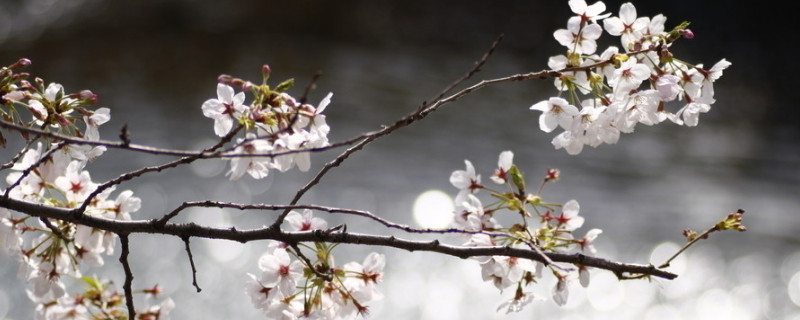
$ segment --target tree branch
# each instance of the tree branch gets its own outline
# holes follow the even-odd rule
[[[616,262],[577,253],[570,254],[560,253],[544,253],[546,257],[533,250],[500,246],[472,247],[444,244],[437,240],[429,241],[415,241],[388,236],[343,232],[328,232],[320,230],[297,232],[287,232],[277,228],[270,227],[247,230],[239,230],[233,227],[226,229],[203,226],[194,223],[178,224],[169,223],[161,225],[153,221],[122,221],[89,215],[73,215],[70,210],[24,202],[17,200],[0,198],[0,206],[34,216],[56,219],[104,230],[122,235],[141,233],[172,235],[182,238],[187,236],[236,241],[243,243],[261,240],[275,240],[291,244],[302,242],[324,242],[391,247],[411,251],[429,251],[464,258],[495,255],[520,257],[545,263],[548,257],[552,262],[577,264],[611,271],[617,274],[643,274],[673,280],[677,275],[657,268],[651,265],[631,264]]]
[[[132,281],[134,277],[128,260],[129,250],[129,244],[128,233],[117,233],[121,241],[121,252],[119,260],[123,267],[125,275],[125,280],[123,286],[126,299],[126,304],[128,311],[128,319],[136,319],[136,314],[133,300]]]

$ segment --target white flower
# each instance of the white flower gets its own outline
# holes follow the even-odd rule
[[[83,169],[84,163],[80,161],[72,161],[67,168],[65,175],[56,178],[55,183],[56,187],[65,193],[67,200],[72,204],[77,204],[83,202],[87,196],[93,192],[97,188],[97,184],[91,181],[91,178],[89,172]]]
[[[584,144],[580,136],[571,131],[565,131],[552,139],[551,143],[557,150],[563,148],[571,155],[577,155],[582,151]]]
[[[585,218],[579,215],[580,208],[579,203],[573,199],[564,204],[561,215],[558,218],[559,223],[563,228],[564,230],[571,231],[581,227],[583,225]]]
[[[290,134],[284,133],[279,135],[273,146],[275,153],[290,151],[301,150],[306,147],[309,142],[309,132],[304,130]],[[293,153],[277,156],[273,162],[273,166],[282,172],[288,171],[296,165],[300,171],[307,172],[310,168],[310,156],[309,152],[297,152]]]
[[[292,261],[286,249],[278,248],[273,251],[272,254],[266,254],[262,255],[258,262],[259,268],[263,271],[261,279],[261,283],[266,287],[273,287],[278,289],[283,296],[289,296],[293,295],[296,288],[297,280],[303,275],[303,264],[298,260]]]
[[[553,34],[554,38],[562,45],[568,48],[570,52],[578,54],[592,54],[596,51],[597,47],[595,40],[599,38],[602,33],[602,29],[599,24],[594,23],[586,24],[581,28],[582,22],[582,18],[578,16],[573,16],[568,20],[567,29],[562,29],[556,30]]]
[[[597,237],[602,233],[601,229],[594,228],[594,229],[589,230],[586,234],[579,242],[583,253],[588,255],[593,256],[597,253],[597,251],[593,244]]]
[[[278,299],[282,297],[278,290],[273,289],[275,288],[266,287],[260,283],[255,275],[248,273],[248,279],[245,283],[245,292],[251,299],[251,301],[255,307],[266,311],[273,300]]]
[[[498,184],[504,184],[507,180],[506,176],[508,172],[513,164],[513,151],[504,151],[500,153],[498,161],[498,167],[495,172],[491,177],[492,181]]]
[[[470,238],[463,246],[470,247],[493,246],[497,245],[490,236],[485,234],[473,234]],[[475,256],[471,258],[477,260],[481,264],[487,263],[492,260],[493,256]]]
[[[214,127],[215,134],[221,137],[228,133],[232,129],[234,121],[238,119],[241,115],[247,111],[248,107],[244,104],[245,96],[244,91],[234,94],[234,90],[231,86],[220,83],[217,86],[218,99],[209,99],[203,103],[202,108],[204,116],[215,120]]]
[[[608,18],[603,21],[605,29],[610,35],[617,36],[621,36],[621,41],[622,45],[627,51],[631,51],[633,48],[633,43],[642,38],[643,33],[649,26],[650,19],[646,17],[641,17],[637,18],[637,13],[633,4],[629,3],[625,3],[620,8],[619,17],[614,17]]]
[[[467,199],[467,195],[471,194],[482,188],[480,175],[476,174],[474,167],[469,160],[465,160],[466,170],[457,170],[452,173],[449,179],[450,183],[455,187],[459,189],[459,191],[454,201],[456,205],[459,205]]]
[[[99,126],[109,121],[110,119],[110,108],[99,108],[90,116],[84,116],[84,121],[87,126],[84,137],[89,140],[99,140]]]
[[[650,76],[651,70],[647,65],[640,63],[639,64],[635,58],[629,58],[627,61],[623,62],[619,68],[615,70],[612,76],[608,81],[609,85],[614,88],[614,98],[618,100],[623,99],[633,90],[638,88],[643,81],[647,80]]]
[[[658,90],[646,90],[639,91],[629,96],[627,100],[623,111],[617,116],[621,116],[616,123],[619,129],[623,132],[632,132],[636,124],[641,123],[647,125],[653,125],[658,123],[662,120],[658,115],[658,109],[660,101]]]
[[[543,111],[539,118],[540,129],[545,132],[551,132],[559,126],[568,131],[572,123],[573,118],[579,114],[578,108],[568,103],[565,99],[557,97],[552,97],[548,100],[539,102],[530,107],[531,110]]]
[[[568,298],[569,294],[568,287],[568,281],[566,276],[559,276],[558,281],[554,287],[553,292],[553,298],[554,302],[560,306],[566,305]]]
[[[601,1],[598,1],[591,5],[587,5],[586,0],[570,0],[568,3],[573,13],[582,17],[583,19],[594,22],[599,19],[603,19],[611,14],[603,14],[606,8],[605,4]]]
[[[32,293],[35,300],[49,298],[57,299],[66,295],[66,289],[64,284],[60,278],[61,273],[55,270],[55,265],[52,263],[41,263],[29,277],[27,280],[33,284],[33,289]]]
[[[515,297],[501,304],[497,309],[497,311],[506,308],[506,314],[513,312],[517,312],[521,311],[523,307],[532,302],[538,300],[545,300],[542,298],[534,295],[530,292],[518,292]]]
[[[344,265],[343,268],[348,277],[345,282],[345,285],[348,289],[353,297],[360,303],[382,299],[383,295],[376,287],[378,283],[383,282],[383,270],[385,266],[385,255],[373,252],[368,255],[364,260],[363,265],[356,262],[350,262]]]
[[[313,210],[305,209],[302,215],[298,212],[293,210],[286,216],[285,220],[297,231],[319,230],[327,228],[327,223],[323,218],[313,217]]]
[[[40,126],[44,124],[44,120],[46,120],[49,114],[45,107],[40,101],[36,100],[30,100],[28,104],[29,110],[33,115],[36,124]]]
[[[289,302],[282,300],[273,300],[267,308],[265,313],[268,319],[283,320],[294,320],[299,319],[299,315],[301,314],[302,306],[293,301],[298,301],[298,299],[294,299]]]
[[[469,194],[466,201],[465,201],[456,209],[463,208],[460,215],[453,220],[459,228],[470,231],[478,231],[485,230],[489,231],[497,229],[501,227],[493,217],[485,212],[481,202],[475,195]]]
[[[267,176],[271,165],[270,158],[249,156],[255,154],[264,154],[272,151],[273,147],[266,139],[257,137],[252,133],[247,133],[245,138],[236,140],[238,145],[233,152],[233,154],[241,154],[241,157],[234,157],[230,159],[231,163],[231,168],[227,174],[231,180],[236,180],[240,178],[246,173],[255,179],[260,179]]]
[[[676,113],[676,115],[681,116],[685,125],[691,127],[697,125],[699,120],[699,114],[708,112],[710,110],[711,106],[708,104],[693,102],[687,104]]]
[[[659,94],[660,100],[666,102],[674,100],[678,95],[679,93],[683,91],[679,83],[680,79],[678,76],[671,74],[667,74],[657,78],[655,86]]]
[[[169,312],[175,308],[175,303],[171,298],[167,298],[157,305],[149,306],[145,302],[144,310],[137,312],[137,318],[142,319],[148,319],[169,320]]]
[[[23,240],[21,236],[21,232],[11,221],[12,217],[10,211],[4,208],[0,208],[0,243],[2,243],[5,252],[14,257],[21,255]]]

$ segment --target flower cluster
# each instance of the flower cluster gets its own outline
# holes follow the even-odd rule
[[[687,28],[688,24],[684,22],[670,31],[665,31],[666,17],[660,14],[653,17],[639,17],[633,4],[627,2],[621,6],[618,18],[603,13],[606,5],[600,1],[588,6],[584,0],[570,0],[569,5],[575,15],[568,20],[567,28],[554,31],[554,38],[567,49],[566,54],[551,57],[547,65],[561,75],[553,81],[560,95],[535,104],[529,109],[543,112],[539,119],[540,130],[550,132],[560,127],[564,130],[551,141],[557,150],[563,148],[570,154],[580,154],[585,144],[594,147],[604,143],[612,144],[617,142],[621,133],[631,133],[637,124],[652,125],[668,120],[679,125],[697,126],[700,113],[708,112],[715,101],[713,83],[731,63],[723,59],[707,70],[700,64],[693,65],[675,58],[670,50],[671,45],[680,38],[693,38],[694,34]],[[596,40],[603,34],[603,28],[610,36],[620,36],[622,50],[612,45],[598,55]],[[680,106],[674,113],[667,108],[667,102],[680,101]]]
[[[27,59],[21,59],[15,63],[0,69],[0,115],[6,121],[21,124],[27,126],[36,126],[46,130],[53,130],[57,132],[66,133],[91,140],[99,140],[98,126],[108,121],[110,117],[108,108],[100,108],[96,110],[86,108],[97,103],[97,96],[88,89],[73,93],[66,93],[62,85],[57,83],[50,83],[45,86],[45,82],[40,78],[35,78],[33,83],[27,80],[30,76],[27,72],[18,72],[18,70],[30,65],[31,61]],[[82,153],[81,157],[92,159],[100,155],[104,149],[95,149],[86,147],[77,149],[75,154]],[[19,110],[25,110],[32,115],[30,120],[24,119]],[[76,124],[82,121],[86,124],[85,131],[81,132]],[[0,133],[0,146],[5,146],[5,139]]]
[[[465,246],[509,246],[529,249],[535,247],[544,252],[565,252],[576,248],[586,255],[597,254],[593,242],[602,231],[598,229],[589,230],[584,237],[576,239],[573,235],[574,231],[583,225],[585,218],[579,215],[580,207],[576,200],[571,200],[562,205],[545,202],[540,195],[545,183],[559,179],[559,172],[555,169],[548,170],[536,194],[526,192],[524,176],[513,162],[513,152],[504,150],[499,156],[497,168],[491,178],[495,184],[505,186],[507,191],[496,190],[481,184],[481,176],[477,174],[471,162],[466,160],[466,170],[455,170],[450,177],[451,184],[460,190],[455,199],[456,210],[454,220],[454,227],[471,233]],[[515,312],[531,302],[540,298],[525,290],[528,285],[536,282],[542,275],[544,264],[521,258],[505,256],[485,256],[476,258],[481,266],[483,280],[493,283],[501,291],[513,287],[515,291],[513,298],[499,307],[509,312]],[[550,269],[558,281],[553,293],[553,300],[560,305],[565,304],[568,296],[567,283],[577,277],[566,269],[550,265]],[[512,216],[519,216],[519,222],[507,227],[500,226],[495,217],[502,212],[510,212]],[[584,287],[589,285],[589,272],[585,266],[577,265],[577,276]],[[476,194],[481,190],[487,190],[495,201],[491,205],[484,206]]]
[[[236,126],[245,130],[244,137],[238,139],[233,150],[227,154],[231,160],[231,167],[227,174],[231,180],[239,179],[246,173],[257,180],[266,177],[271,168],[284,172],[296,166],[300,171],[307,171],[310,167],[310,153],[301,151],[330,145],[327,136],[330,130],[322,113],[331,101],[332,93],[328,94],[316,107],[299,101],[285,92],[293,85],[293,80],[284,81],[273,89],[266,84],[270,71],[269,67],[265,65],[262,69],[264,79],[261,85],[224,75],[219,78],[220,82],[217,86],[217,98],[206,100],[202,106],[202,112],[206,117],[214,119],[214,130],[216,135],[223,137],[230,133]],[[236,93],[232,85],[237,85],[246,91],[250,91],[254,97],[253,102],[245,105],[245,92]]]
[[[333,246],[323,243],[315,243],[313,247],[306,247],[315,253],[316,261],[312,262],[304,256],[297,246],[289,248],[286,244],[273,241],[257,263],[261,271],[258,275],[248,274],[249,278],[245,285],[247,293],[256,307],[264,311],[270,319],[352,319],[358,315],[365,316],[369,310],[366,303],[384,298],[382,293],[377,290],[377,284],[383,281],[384,255],[373,252],[366,257],[363,263],[350,262],[340,267],[336,266],[331,252]],[[327,227],[325,220],[313,216],[311,210],[305,210],[303,215],[293,210],[285,219],[295,231],[321,230]]]
[[[124,294],[115,290],[112,283],[93,277],[80,277],[86,288],[84,292],[69,296],[64,296],[51,303],[39,304],[36,309],[34,319],[38,320],[75,319],[127,319],[127,313]],[[145,294],[145,306],[138,310],[136,320],[168,320],[170,311],[174,308],[175,304],[171,298],[166,298],[157,304],[151,305],[150,301],[161,293],[161,287],[157,286],[135,292]]]
[[[67,293],[64,278],[82,278],[82,266],[103,266],[103,255],[114,254],[117,235],[103,230],[57,220],[17,217],[8,209],[0,208],[0,237],[4,251],[20,263],[18,276],[31,285],[28,296],[39,305],[40,319],[56,319],[56,314],[78,314],[87,308]],[[46,206],[70,209],[85,208],[84,214],[119,220],[131,220],[130,214],[140,210],[141,200],[128,189],[112,196],[116,188],[112,186],[98,192],[99,184],[93,181],[89,172],[85,169],[88,163],[103,154],[106,148],[102,146],[79,145],[40,139],[45,141],[32,140],[18,155],[5,178],[8,187],[0,190],[0,196]],[[97,97],[87,90],[67,95],[62,85],[53,82],[45,86],[43,80],[36,78],[37,87],[26,81],[27,73],[13,73],[17,69],[29,65],[30,61],[24,59],[0,70],[0,115],[10,122],[76,136],[91,141],[99,141],[99,126],[110,120],[109,108],[99,108],[93,111],[86,108],[97,101]],[[32,118],[26,121],[19,110],[28,110]],[[78,126],[81,121],[86,126],[82,132]]]

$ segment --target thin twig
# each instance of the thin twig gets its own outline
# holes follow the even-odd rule
[[[322,273],[316,268],[313,264],[301,251],[297,243],[290,243],[289,245],[293,248],[296,256],[302,260],[311,271],[319,277],[327,281],[331,281],[332,279],[331,275]]]
[[[16,154],[6,163],[1,166],[0,167],[0,171],[13,167],[13,166],[30,148],[35,140],[33,140],[28,143]]]
[[[192,252],[190,246],[190,237],[188,236],[182,236],[181,238],[185,244],[185,249],[187,253],[192,271],[192,279],[193,279],[192,283],[198,293],[202,291],[202,290],[199,286],[197,280],[197,272],[194,261]]]
[[[463,77],[455,81],[449,86],[440,92],[437,97],[430,101],[433,103],[442,99],[445,95],[464,82],[469,79],[475,74],[480,71],[482,67],[493,53],[505,36],[501,33],[494,41],[491,45],[489,49],[474,65]],[[423,103],[420,108],[426,107],[427,103]]]
[[[69,240],[61,231],[46,218],[40,217],[40,221],[54,234],[59,238],[66,241],[70,241]]]
[[[126,299],[126,304],[128,311],[128,319],[136,319],[136,314],[133,299],[132,283],[134,276],[131,270],[128,259],[129,252],[129,241],[127,233],[117,233],[121,242],[121,252],[119,260],[122,264],[125,275],[125,280],[123,286]]]
[[[321,180],[332,168],[337,167],[352,154],[362,149],[366,145],[379,138],[411,124],[424,118],[429,114],[445,104],[455,101],[459,98],[468,93],[490,84],[492,82],[482,81],[481,82],[463,90],[445,99],[438,98],[430,105],[426,107],[424,105],[414,112],[397,121],[393,124],[375,132],[346,150],[333,160],[325,164],[323,168],[304,187],[297,191],[290,204],[296,204],[306,192],[321,181]],[[278,228],[290,211],[285,209],[271,226],[273,228]],[[481,58],[481,62],[476,64],[468,74],[476,72],[485,62],[489,57],[488,52]],[[525,80],[518,75],[506,80],[497,80],[500,82]],[[492,52],[497,41],[495,41],[489,51]],[[447,91],[451,90],[448,87]]]
[[[414,228],[407,225],[395,223],[380,217],[368,211],[330,207],[328,206],[299,204],[295,205],[244,204],[221,202],[206,200],[207,201],[189,202],[185,202],[175,209],[159,219],[151,221],[156,226],[162,226],[181,212],[186,209],[192,207],[200,207],[229,208],[243,210],[283,210],[306,209],[327,212],[332,214],[337,213],[360,216],[377,222],[389,228],[398,229],[408,233],[429,234],[448,234],[452,233],[467,234],[483,234],[495,237],[509,237],[509,235],[504,233],[494,233],[482,231],[474,231],[452,228],[439,229],[421,228]]]
[[[231,141],[234,136],[244,127],[240,125],[224,136],[213,146],[203,150],[203,152],[186,157],[158,166],[145,167],[141,169],[123,174],[102,184],[98,185],[96,189],[85,198],[81,206],[75,209],[73,214],[82,215],[88,206],[94,198],[107,189],[111,187],[143,175],[150,172],[160,172],[166,169],[172,168],[191,163],[198,159],[202,158],[202,155],[220,148],[227,143]]]

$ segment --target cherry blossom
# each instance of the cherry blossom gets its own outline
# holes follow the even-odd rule
[[[245,156],[243,157],[236,157],[230,158],[231,163],[231,167],[227,174],[231,180],[236,180],[240,178],[246,173],[255,179],[260,179],[266,177],[272,165],[270,159],[266,157],[261,157]],[[253,133],[247,133],[245,138],[236,140],[238,145],[232,154],[240,154],[245,155],[269,153],[274,147],[265,139],[258,137]]]
[[[3,248],[5,252],[13,256],[18,256],[21,252],[21,247],[23,243],[23,240],[21,236],[21,232],[12,221],[13,217],[10,211],[4,208],[0,208],[0,243],[3,243]]]
[[[562,212],[560,216],[556,218],[560,225],[564,230],[571,231],[581,227],[583,225],[585,218],[579,215],[580,206],[578,201],[574,200],[570,200],[564,204]]]
[[[505,308],[507,314],[513,312],[517,312],[521,311],[524,307],[534,301],[540,300],[538,301],[544,300],[543,298],[536,296],[530,292],[521,292],[521,289],[513,298],[505,302],[498,306],[497,311],[499,311]]]
[[[568,299],[569,294],[569,290],[568,286],[569,284],[567,276],[557,276],[558,280],[556,284],[553,289],[553,300],[557,305],[562,306],[566,304]]]
[[[285,220],[297,231],[320,230],[327,228],[327,223],[324,219],[317,217],[313,217],[313,211],[305,208],[304,211],[301,215],[299,212],[293,210],[286,216]]]
[[[679,83],[680,79],[678,76],[672,74],[669,74],[658,77],[656,81],[655,87],[659,94],[660,101],[666,102],[674,100],[683,90]]]
[[[92,192],[98,187],[91,179],[89,172],[83,169],[84,163],[77,161],[72,161],[67,168],[65,175],[55,179],[55,186],[64,192],[66,199],[72,204],[76,204],[80,203]]]
[[[508,172],[513,164],[513,151],[504,151],[500,153],[498,161],[498,167],[493,175],[490,177],[492,181],[498,184],[504,184],[507,180],[506,176]]]
[[[86,124],[86,130],[84,135],[86,139],[95,141],[99,139],[99,126],[109,121],[110,119],[110,108],[99,108],[90,116],[84,116],[84,121]]]
[[[343,266],[344,271],[350,277],[346,280],[345,285],[349,290],[352,296],[361,303],[383,299],[383,294],[377,290],[377,284],[383,281],[383,270],[385,266],[385,255],[373,252],[368,255],[364,260],[363,265],[356,262],[349,262]]]
[[[635,7],[630,3],[624,3],[621,7],[619,13],[619,17],[611,17],[604,20],[603,19],[604,27],[608,33],[614,36],[620,36],[622,45],[626,50],[631,51],[633,48],[633,43],[641,38],[644,32],[650,26],[650,19],[646,17],[637,17],[637,13]]]
[[[586,0],[570,0],[568,3],[573,13],[579,16],[585,21],[590,21],[595,22],[600,19],[602,19],[610,15],[610,13],[604,15],[603,13],[606,9],[605,4],[601,1],[596,2],[591,5],[587,5]]]
[[[594,242],[597,237],[602,233],[601,229],[594,228],[594,229],[589,230],[586,234],[579,242],[582,252],[587,255],[594,256],[597,252],[594,246]]]
[[[286,249],[277,249],[270,254],[266,254],[262,255],[258,262],[259,268],[263,271],[261,275],[260,282],[266,287],[274,287],[284,296],[289,296],[293,294],[296,288],[297,281],[302,275],[303,264],[298,260],[292,261]]]
[[[554,38],[562,45],[568,48],[569,51],[576,54],[591,54],[595,52],[597,48],[596,40],[602,35],[602,28],[599,24],[593,23],[584,25],[582,18],[578,16],[574,16],[568,20],[567,29],[559,29],[553,33]]]
[[[544,112],[539,116],[539,125],[541,130],[545,132],[551,132],[559,126],[566,130],[570,128],[573,118],[579,114],[578,108],[570,104],[564,98],[553,97],[547,100],[539,102],[530,107],[531,110],[536,110]]]
[[[228,85],[221,83],[217,85],[217,92],[218,98],[206,100],[202,106],[203,113],[206,117],[214,119],[214,130],[216,135],[221,137],[227,134],[232,128],[234,122],[247,111],[248,107],[244,104],[245,96],[244,92],[234,93],[234,89]]]
[[[640,63],[634,58],[629,58],[627,61],[623,62],[621,66],[615,70],[612,76],[608,81],[609,85],[614,88],[614,96],[617,100],[625,97],[633,90],[639,88],[642,82],[650,78],[650,69],[644,64]]]
[[[459,189],[459,192],[455,198],[456,205],[459,205],[467,199],[467,195],[477,192],[481,188],[482,188],[480,175],[476,174],[474,167],[469,160],[465,160],[466,170],[457,170],[452,173],[449,180],[453,186]]]

